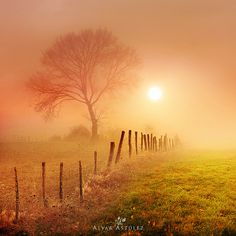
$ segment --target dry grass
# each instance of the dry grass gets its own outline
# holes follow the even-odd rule
[[[2,170],[0,174],[0,211],[1,215],[0,220],[1,232],[7,234],[13,234],[17,231],[23,230],[31,234],[44,235],[60,233],[65,234],[73,234],[77,232],[82,233],[88,231],[92,220],[99,217],[113,199],[117,197],[122,184],[128,181],[133,173],[130,169],[132,162],[123,160],[123,163],[109,171],[106,168],[109,149],[109,143],[101,143],[97,146],[67,142],[49,143],[22,143],[2,144],[1,155],[1,162]],[[13,169],[14,165],[17,167],[19,180],[20,202],[20,218],[17,225],[13,225],[15,204],[14,174]],[[47,209],[43,205],[41,183],[41,162],[46,161],[46,187]],[[84,195],[84,202],[81,204],[79,200],[79,184],[78,161],[82,159],[83,169]],[[59,165],[62,160],[64,164],[63,184],[64,196],[63,203],[59,199]],[[93,174],[93,154],[94,150],[98,150],[98,173],[95,177]],[[121,156],[125,157],[125,149]]]

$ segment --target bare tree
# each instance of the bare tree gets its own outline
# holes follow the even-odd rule
[[[33,92],[36,98],[35,107],[36,111],[43,112],[46,118],[53,116],[58,109],[59,105],[67,101],[76,101],[84,104],[87,108],[92,125],[92,138],[96,139],[98,132],[98,116],[95,111],[95,107],[103,95],[109,91],[116,90],[121,86],[131,82],[131,78],[127,76],[132,69],[138,62],[137,56],[134,50],[124,45],[109,31],[101,29],[93,31],[89,29],[76,33],[71,33],[59,38],[52,47],[43,53],[42,60],[42,69],[31,77],[28,82],[28,86]]]

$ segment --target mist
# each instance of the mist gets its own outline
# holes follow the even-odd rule
[[[0,40],[0,72],[1,86],[0,127],[1,137],[29,136],[47,138],[54,134],[63,135],[67,134],[72,127],[80,125],[90,126],[86,110],[81,106],[72,102],[63,105],[57,118],[50,122],[45,122],[40,114],[34,111],[32,95],[25,89],[25,82],[40,66],[40,59],[43,52],[60,36],[70,32],[78,32],[82,29],[87,28],[95,29],[100,28],[107,28],[124,43],[135,49],[142,61],[142,65],[137,69],[137,83],[130,89],[121,89],[102,102],[101,109],[105,111],[100,123],[99,134],[114,129],[136,129],[141,130],[152,129],[159,134],[167,132],[173,135],[177,133],[188,147],[209,148],[235,148],[236,134],[235,85],[235,56],[236,49],[235,42],[236,36],[234,30],[236,24],[235,7],[234,1],[187,1],[183,0],[173,1],[81,1],[70,0],[36,1],[0,1],[0,25],[2,33]],[[163,92],[162,98],[155,102],[149,100],[147,95],[148,89],[153,86],[159,86]]]

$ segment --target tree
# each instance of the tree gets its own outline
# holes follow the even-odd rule
[[[106,92],[118,89],[121,85],[125,85],[131,81],[131,78],[126,75],[137,65],[138,59],[134,50],[122,44],[111,32],[102,29],[96,30],[87,29],[77,33],[70,33],[57,39],[53,46],[43,53],[41,60],[42,64],[41,70],[32,75],[28,82],[28,86],[34,94],[36,99],[35,106],[36,111],[43,112],[47,119],[53,116],[63,102],[70,101],[75,101],[84,104],[87,108],[92,126],[92,138],[96,140],[98,133],[98,116],[95,111],[96,106]]]

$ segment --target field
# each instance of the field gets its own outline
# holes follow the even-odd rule
[[[217,152],[205,151],[203,152],[189,151],[184,153],[170,154],[168,157],[164,155],[159,157],[166,160],[154,160],[154,156],[150,161],[150,167],[135,177],[122,199],[116,202],[116,208],[113,204],[113,215],[118,215],[128,219],[129,224],[134,225],[143,225],[145,233],[142,235],[236,235],[236,156],[234,152]]]
[[[1,144],[0,200],[1,234],[10,235],[36,235],[156,235],[236,235],[236,151],[214,151],[179,150],[166,153],[142,152],[137,157],[134,153],[130,160],[124,148],[121,162],[110,170],[106,170],[109,148],[109,142],[101,143],[97,146],[70,142],[46,142],[42,143],[17,143]],[[20,216],[18,224],[14,224],[15,196],[14,167],[17,167],[19,181],[20,203]],[[46,191],[47,205],[45,208],[42,200],[41,179],[41,164],[44,160],[46,164]],[[78,160],[82,160],[84,191],[84,202],[80,203],[79,196]],[[59,163],[64,162],[63,185],[64,197],[62,203],[59,199]],[[98,150],[98,175],[93,175],[93,151]]]

